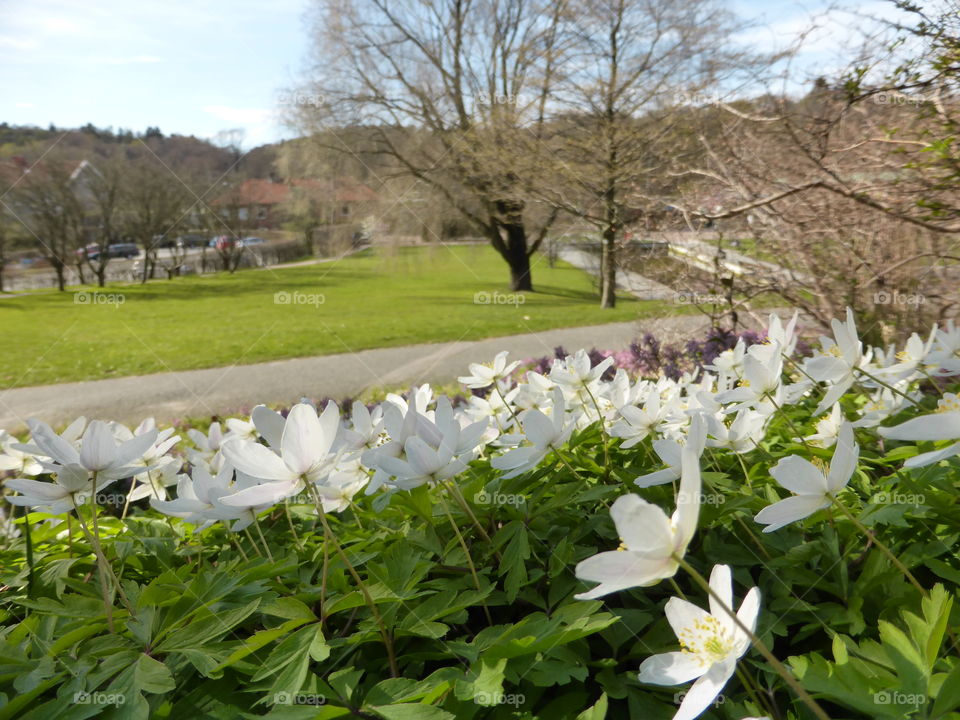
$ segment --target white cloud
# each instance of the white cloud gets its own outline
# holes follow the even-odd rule
[[[18,108],[31,108],[35,107],[34,103],[26,102],[15,102],[14,105]]]

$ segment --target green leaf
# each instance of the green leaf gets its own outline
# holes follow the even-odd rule
[[[960,706],[960,663],[958,663],[944,679],[941,685],[934,704],[932,714],[934,718],[942,716]]]
[[[291,634],[278,644],[252,679],[253,683],[279,672],[289,664],[304,659],[309,660],[319,637],[322,644],[323,640],[321,623],[314,623]],[[279,692],[297,692],[299,687],[282,688]]]
[[[401,704],[388,706],[370,706],[365,708],[376,713],[387,720],[456,720],[454,715],[438,707],[416,704]]]
[[[600,697],[595,705],[582,712],[577,716],[576,720],[602,720],[606,717],[608,705],[608,700],[605,693],[600,695]]]

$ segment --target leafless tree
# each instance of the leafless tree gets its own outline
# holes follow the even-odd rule
[[[164,167],[148,158],[143,158],[129,169],[123,201],[124,207],[125,224],[128,234],[145,250],[141,278],[142,283],[153,277],[158,261],[158,256],[161,244],[189,214],[193,198],[180,179],[174,176]]]
[[[84,212],[72,175],[75,165],[57,158],[48,157],[42,164],[38,164],[22,177],[9,196],[17,216],[27,227],[37,241],[38,249],[54,270],[59,290],[65,291],[65,271],[76,251],[81,247],[84,237],[83,228]]]
[[[602,239],[601,306],[615,306],[616,250],[625,224],[647,211],[655,212],[665,204],[667,168],[676,161],[677,140],[690,107],[712,102],[737,91],[744,80],[771,60],[752,56],[736,44],[734,35],[744,27],[718,0],[683,0],[667,3],[644,0],[573,0],[569,6],[574,50],[559,69],[552,108],[558,113],[551,124],[550,152],[546,156],[550,170],[535,177],[544,181],[539,190],[551,203],[599,229]]]
[[[766,285],[822,322],[839,315],[848,304],[858,310],[873,341],[887,340],[900,329],[956,314],[956,260],[960,250],[954,235],[960,231],[960,199],[956,191],[960,168],[955,142],[958,105],[957,14],[929,18],[921,13],[915,24],[895,23],[894,32],[922,41],[906,45],[889,43],[896,53],[909,52],[907,57],[886,57],[887,76],[881,73],[885,59],[873,44],[845,75],[834,80],[820,79],[802,100],[768,96],[748,105],[720,107],[705,121],[699,137],[705,150],[699,176],[706,179],[684,203],[692,213],[709,219],[750,218],[749,233],[760,241],[759,251],[776,260],[783,273],[763,274]],[[725,199],[706,208],[701,201],[710,192]],[[915,20],[919,11],[899,2]]]
[[[319,0],[316,41],[317,66],[301,97],[314,100],[295,107],[300,127],[308,132],[363,126],[370,144],[360,149],[383,154],[393,159],[397,171],[409,174],[439,193],[483,233],[510,267],[512,288],[531,290],[530,255],[537,250],[556,214],[537,205],[524,178],[537,167],[537,158],[520,153],[519,132],[535,136],[542,132],[546,105],[563,52],[561,28],[568,8],[565,0],[441,0],[429,4],[412,0]],[[341,149],[356,151],[345,143]]]

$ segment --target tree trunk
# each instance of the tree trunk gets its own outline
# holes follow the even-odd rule
[[[106,265],[98,267],[96,273],[99,287],[105,287],[106,283],[105,281],[106,269]]]
[[[65,281],[64,264],[59,262],[54,264],[54,268],[57,278],[58,288],[61,292],[65,290]]]
[[[522,204],[512,201],[500,201],[496,203],[501,219],[495,226],[494,232],[498,232],[501,227],[506,233],[506,242],[500,241],[501,254],[508,263],[511,274],[511,290],[516,291],[533,291],[530,263],[529,259],[527,238],[522,216],[523,208]]]
[[[510,256],[508,260],[511,274],[511,289],[514,291],[533,291],[530,263],[525,246],[519,252],[510,247]]]
[[[608,224],[604,229],[601,250],[601,299],[600,303],[602,308],[614,308],[616,304],[616,228]]]

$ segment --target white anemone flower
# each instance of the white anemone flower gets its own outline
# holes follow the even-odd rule
[[[590,357],[586,350],[582,349],[575,354],[554,361],[550,373],[550,379],[555,383],[571,391],[587,388],[597,383],[603,374],[614,362],[613,357],[607,357],[595,366],[591,367]]]
[[[43,467],[32,453],[22,450],[16,438],[0,428],[0,472],[7,471],[14,471],[18,474],[37,475],[43,473]]]
[[[749,407],[760,410],[772,400],[777,406],[782,405],[781,385],[783,364],[780,344],[776,341],[766,344],[752,345],[744,357],[741,382],[737,388],[716,395],[716,401],[722,403],[737,403],[733,409],[737,410]],[[772,407],[765,414],[769,414],[776,408]]]
[[[94,420],[87,425],[80,440],[79,449],[64,436],[58,435],[47,424],[37,420],[28,420],[32,442],[46,457],[41,463],[48,472],[59,473],[66,467],[73,468],[72,473],[78,468],[90,474],[96,474],[99,481],[106,480],[112,481],[144,472],[144,467],[141,462],[143,456],[156,442],[158,434],[156,428],[148,430],[123,442],[118,442],[108,424]]]
[[[784,327],[779,317],[774,312],[769,316],[767,332],[767,341],[779,343],[782,354],[791,358],[795,351],[798,338],[796,332],[796,327],[798,319],[798,311],[795,311],[792,317]]]
[[[53,482],[46,482],[23,478],[7,479],[4,484],[7,488],[21,494],[5,496],[6,501],[14,505],[33,507],[51,514],[58,515],[73,510],[76,506],[84,504],[94,491],[89,474],[86,469],[77,464],[71,464],[60,468],[55,474]],[[96,489],[97,493],[115,480],[106,478],[98,480]]]
[[[639,680],[644,683],[673,686],[696,680],[685,694],[673,720],[692,720],[702,714],[718,696],[735,671],[737,662],[747,651],[751,644],[750,634],[744,631],[731,616],[733,605],[732,575],[728,565],[715,565],[711,573],[710,586],[719,599],[709,596],[710,613],[678,597],[670,598],[665,607],[665,615],[680,642],[682,650],[655,655],[646,659],[640,666]],[[749,590],[736,614],[737,620],[753,634],[755,630],[760,608],[760,591],[754,587]]]
[[[912,418],[897,426],[877,428],[878,434],[889,439],[912,441],[931,441],[955,439],[960,438],[960,399],[955,393],[946,393],[938,402],[938,410],[934,413]],[[920,454],[907,460],[903,465],[907,468],[923,467],[960,454],[960,443],[956,443],[945,448]]]
[[[729,449],[736,453],[741,454],[754,450],[763,438],[765,432],[766,416],[754,410],[740,410],[729,426],[712,414],[706,415],[710,437],[707,438],[706,445],[710,447],[720,447]]]
[[[563,391],[559,387],[554,389],[554,399],[550,418],[538,409],[525,410],[519,419],[526,441],[530,444],[512,449],[503,455],[490,459],[491,467],[505,472],[503,478],[509,479],[537,467],[542,460],[552,452],[563,447],[569,439],[576,424],[567,420]]]
[[[378,406],[371,412],[363,402],[354,402],[351,411],[351,426],[342,428],[341,439],[344,449],[351,451],[363,451],[375,448],[382,443],[385,437],[384,430],[383,408]]]
[[[837,493],[845,488],[857,467],[859,456],[859,448],[855,442],[852,425],[845,421],[841,426],[837,437],[836,448],[827,473],[806,459],[793,455],[781,459],[769,472],[779,484],[795,494],[791,497],[785,498],[761,510],[755,517],[756,522],[767,525],[762,531],[768,533],[808,517],[817,511],[831,505]]]
[[[802,439],[809,444],[824,448],[832,447],[836,441],[839,431],[841,425],[844,421],[844,417],[839,403],[835,403],[832,408],[830,414],[818,420],[815,426],[816,432]]]
[[[673,420],[677,413],[677,408],[674,402],[663,402],[659,391],[655,387],[650,389],[641,408],[630,404],[619,408],[621,419],[614,423],[610,430],[610,436],[624,439],[620,448],[628,449],[636,445],[650,435],[654,435],[662,432],[664,425]]]
[[[433,423],[420,415],[413,428],[413,433],[403,440],[403,456],[386,453],[378,453],[373,456],[379,469],[392,478],[391,485],[400,489],[409,490],[424,484],[440,482],[460,474],[476,456],[476,448],[480,443],[487,424],[485,419],[462,428],[447,397],[439,397]]]
[[[189,439],[194,443],[195,448],[187,448],[187,457],[192,465],[203,465],[207,467],[215,474],[220,470],[223,464],[223,458],[220,451],[225,438],[219,422],[214,421],[210,425],[206,434],[194,428],[190,428],[186,431]]]
[[[654,450],[667,467],[661,470],[638,477],[633,481],[638,487],[645,488],[667,483],[680,479],[682,470],[682,455],[685,447],[690,448],[699,459],[704,450],[706,437],[706,425],[702,414],[698,413],[691,417],[691,424],[683,444],[679,441],[671,438],[661,438],[653,441],[652,445]]]
[[[937,329],[934,336],[933,344],[927,356],[926,361],[937,374],[946,375],[960,374],[960,331],[952,319],[947,321],[946,327]]]
[[[488,365],[477,363],[470,363],[468,367],[471,375],[458,377],[459,382],[472,389],[485,388],[500,380],[507,378],[519,365],[519,360],[507,364],[508,351],[502,351],[496,355],[492,363]]]
[[[650,586],[675,574],[679,566],[678,559],[682,558],[696,530],[701,500],[701,478],[698,458],[692,448],[684,448],[682,460],[682,473],[675,512],[669,519],[661,508],[633,494],[621,496],[611,506],[611,515],[622,542],[620,550],[599,553],[580,562],[575,569],[578,579],[600,583],[595,588],[574,597],[585,600],[593,599],[624,589]]]
[[[151,499],[151,505],[162,513],[179,518],[202,529],[216,522],[234,520],[233,531],[240,531],[253,522],[255,515],[248,506],[228,506],[221,501],[236,492],[240,483],[233,484],[234,470],[226,464],[217,474],[210,474],[204,466],[193,467],[192,476],[185,474],[178,475],[177,498],[173,500],[165,500]]]
[[[261,484],[244,489],[223,500],[224,504],[249,507],[271,504],[298,493],[305,488],[306,482],[320,484],[332,469],[335,459],[330,452],[339,429],[339,407],[331,401],[319,417],[313,407],[304,403],[294,405],[286,419],[280,440],[279,453],[262,445],[237,438],[224,443],[221,450],[227,462],[239,471],[259,480]]]
[[[833,338],[821,336],[821,349],[815,355],[804,362],[804,373],[814,380],[828,384],[828,391],[813,414],[819,415],[834,404],[853,384],[856,378],[856,370],[866,365],[869,361],[869,356],[865,357],[862,352],[863,347],[858,335],[853,311],[847,307],[847,319],[845,323],[836,319],[832,319]]]

